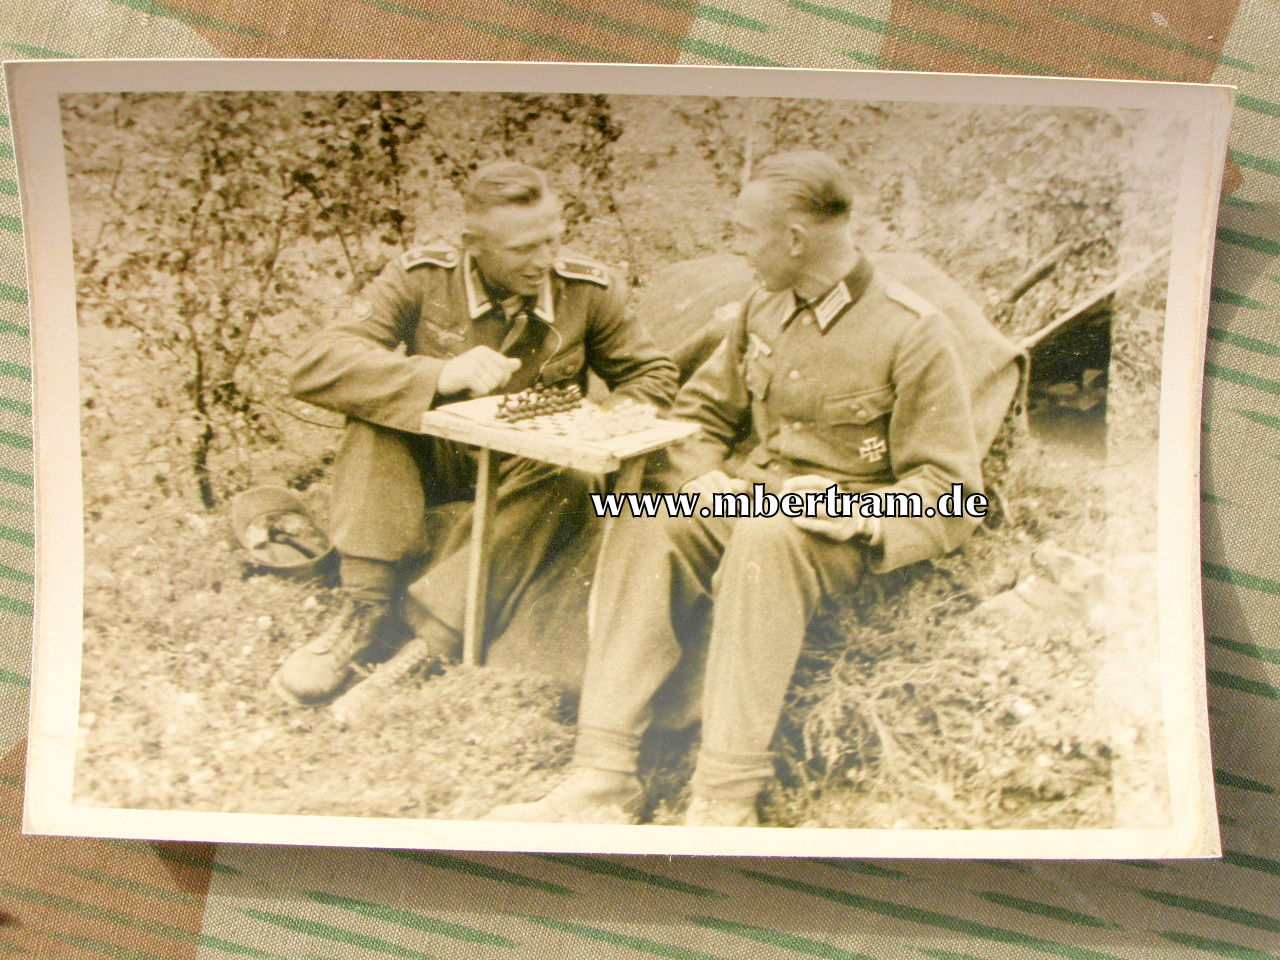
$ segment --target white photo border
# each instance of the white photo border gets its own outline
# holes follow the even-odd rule
[[[23,830],[27,833],[198,841],[494,851],[855,857],[1118,858],[1210,857],[1220,853],[1208,737],[1200,581],[1200,450],[1202,381],[1214,235],[1234,88],[1219,85],[872,71],[479,62],[209,60],[205,61],[64,61],[6,64],[26,235],[33,353],[37,565],[31,711]],[[116,809],[75,806],[72,801],[80,683],[84,572],[78,346],[70,213],[59,104],[64,93],[403,90],[743,96],[1160,110],[1187,119],[1187,134],[1172,233],[1161,386],[1157,540],[1162,697],[1173,820],[1167,829],[923,830],[798,828],[741,830],[660,826],[600,826]]]

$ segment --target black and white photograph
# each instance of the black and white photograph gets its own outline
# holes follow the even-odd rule
[[[40,551],[27,829],[40,833],[428,848],[874,856],[1183,857],[1218,853],[1205,713],[1198,549],[1200,389],[1214,224],[1232,90],[1172,84],[778,70],[248,61],[241,65],[63,63],[9,67],[32,276]]]

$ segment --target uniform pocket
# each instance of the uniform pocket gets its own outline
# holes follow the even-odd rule
[[[581,373],[585,365],[585,345],[579,342],[549,359],[542,368],[541,378],[544,383],[551,385],[567,380],[576,379]]]
[[[895,398],[893,387],[888,385],[864,391],[825,398],[821,404],[820,422],[830,426],[845,425],[864,426],[891,412]]]
[[[819,430],[832,454],[852,476],[876,476],[884,473],[889,463],[888,432],[888,416],[893,410],[895,394],[891,385],[825,398],[819,411]]]

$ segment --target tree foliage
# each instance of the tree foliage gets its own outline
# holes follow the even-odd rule
[[[257,327],[288,307],[302,275],[282,254],[298,235],[303,213],[278,140],[262,129],[260,97],[248,93],[189,98],[176,124],[151,96],[126,98],[117,105],[114,124],[120,133],[114,178],[115,190],[133,199],[124,215],[102,221],[92,247],[80,254],[79,295],[82,308],[107,326],[131,329],[145,359],[173,370],[172,391],[180,409],[175,426],[187,441],[193,479],[206,508],[218,500],[210,457],[220,437],[276,439],[244,387],[242,370],[255,359]],[[125,155],[125,146],[140,139],[164,148]]]
[[[314,203],[308,227],[313,238],[334,237],[341,245],[349,275],[358,281],[369,278],[379,253],[369,251],[371,243],[403,248],[412,238],[411,211],[422,194],[404,154],[428,128],[417,94],[373,92],[307,96],[298,114],[300,131],[294,156],[289,159],[289,177]]]
[[[72,158],[74,189],[97,221],[77,234],[81,319],[132,331],[146,360],[170,370],[169,394],[156,405],[178,411],[170,425],[180,434],[200,501],[210,509],[236,481],[215,462],[221,453],[242,454],[247,447],[279,440],[277,421],[257,386],[280,350],[279,336],[263,336],[263,328],[316,299],[317,278],[327,271],[349,292],[376,274],[388,257],[451,218],[467,176],[485,160],[516,156],[550,170],[569,201],[565,212],[571,230],[618,211],[612,191],[612,146],[621,133],[606,97],[569,95],[482,95],[481,108],[455,94],[365,92],[338,94],[133,95],[78,103],[68,108],[69,125],[109,135],[73,138],[84,147]]]

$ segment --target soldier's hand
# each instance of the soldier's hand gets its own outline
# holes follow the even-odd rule
[[[638,412],[650,411],[656,416],[659,411],[659,407],[651,401],[625,393],[611,392],[601,399],[598,404],[602,410],[609,411],[620,410],[634,410]]]
[[[814,492],[824,493],[835,481],[819,475],[799,475],[786,479],[783,483],[781,489],[782,493],[799,492],[799,493]]]
[[[739,493],[748,492],[749,486],[745,480],[733,477],[723,471],[717,469],[708,472],[685,483],[680,492],[695,493],[700,497],[720,493]]]
[[[815,516],[801,515],[790,519],[799,528],[837,542],[847,541],[867,531],[867,520],[859,515],[834,518],[824,516]]]
[[[868,521],[860,515],[845,517],[831,517],[825,514],[825,501],[819,500],[824,506],[823,514],[816,516],[803,515],[790,518],[798,527],[837,542],[844,542],[868,531]],[[781,489],[783,493],[804,493],[811,492],[824,493],[835,481],[819,475],[801,475],[789,478],[784,482]]]
[[[468,391],[475,396],[486,395],[504,385],[520,367],[520,360],[507,357],[486,346],[477,346],[447,361],[441,369],[437,383],[437,392],[446,396]]]

